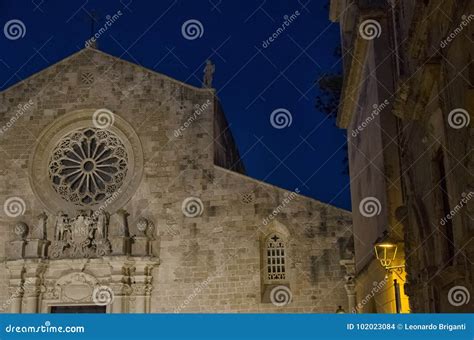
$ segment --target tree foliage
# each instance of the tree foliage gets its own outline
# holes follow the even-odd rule
[[[332,117],[336,117],[338,109],[341,94],[342,86],[342,75],[338,73],[331,73],[323,75],[317,82],[319,92],[316,98],[315,104],[316,108],[321,112],[326,114]]]

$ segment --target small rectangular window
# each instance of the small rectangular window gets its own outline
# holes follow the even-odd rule
[[[266,243],[267,253],[267,274],[268,272],[267,281],[280,281],[286,279],[285,256],[284,242],[277,235],[273,235],[268,238]]]

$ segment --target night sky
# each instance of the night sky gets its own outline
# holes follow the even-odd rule
[[[302,194],[350,210],[349,177],[344,173],[345,131],[337,128],[333,119],[316,110],[314,105],[317,92],[316,80],[324,74],[340,71],[341,66],[334,52],[339,44],[339,27],[328,20],[326,0],[238,0],[171,0],[149,1],[127,0],[116,1],[4,0],[0,2],[0,22],[2,30],[0,37],[0,91],[80,50],[91,36],[91,14],[94,10],[98,19],[93,33],[105,24],[107,16],[121,11],[122,15],[98,40],[100,50],[196,86],[201,86],[202,72],[206,59],[210,58],[216,65],[213,87],[216,88],[249,176],[292,190],[299,189]],[[7,39],[3,31],[5,24],[12,19],[21,20],[26,28],[25,36],[14,41]],[[191,18],[202,23],[202,36],[191,41],[182,35],[182,25]],[[269,119],[275,109],[286,109],[291,115],[291,125],[280,129],[274,128]],[[265,48],[263,43],[284,24],[286,15],[294,18],[277,37]]]

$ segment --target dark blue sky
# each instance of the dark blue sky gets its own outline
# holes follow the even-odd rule
[[[216,67],[213,85],[217,90],[249,175],[290,190],[299,189],[301,193],[343,208],[350,209],[349,178],[344,174],[345,132],[335,127],[334,121],[314,108],[316,92],[315,81],[323,74],[337,71],[341,67],[333,52],[339,44],[339,27],[329,21],[325,1],[319,0],[210,0],[169,0],[151,1],[123,0],[119,1],[3,0],[0,4],[0,21],[2,32],[7,21],[14,19],[22,20],[26,28],[26,36],[17,40],[10,40],[0,34],[0,90],[4,89],[79,50],[91,35],[89,12],[95,10],[99,18],[95,31],[104,25],[106,16],[121,11],[122,15],[98,40],[100,50],[200,87],[204,62],[210,55]],[[194,40],[185,39],[180,31],[183,23],[191,18],[200,21],[203,28],[202,37]],[[292,117],[291,126],[276,130],[270,123],[270,114],[279,107],[289,111]],[[300,13],[266,49],[261,43],[284,25],[284,15],[293,15],[296,11]]]

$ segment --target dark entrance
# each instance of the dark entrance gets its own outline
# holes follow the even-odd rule
[[[51,309],[51,313],[106,313],[106,306],[89,305],[85,306],[79,306],[81,305],[77,306],[52,306]]]

